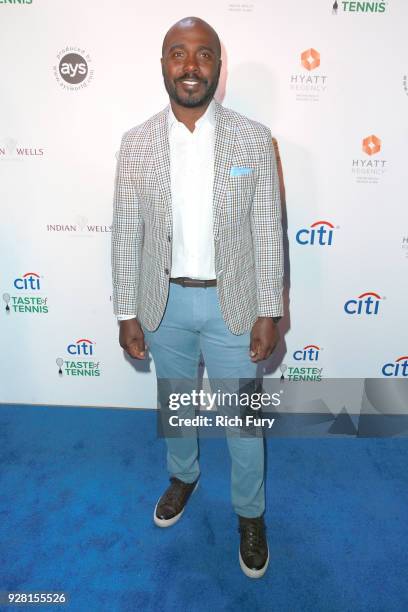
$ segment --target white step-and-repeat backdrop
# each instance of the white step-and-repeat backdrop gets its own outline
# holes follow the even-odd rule
[[[128,407],[155,407],[156,387],[153,362],[133,363],[118,346],[118,327],[111,310],[110,243],[113,185],[117,152],[123,132],[161,110],[168,102],[160,71],[161,40],[172,23],[187,15],[199,15],[214,26],[223,42],[224,70],[216,97],[221,103],[268,125],[275,136],[282,166],[286,244],[286,317],[281,323],[282,343],[267,371],[269,376],[291,379],[329,377],[408,377],[407,286],[408,258],[407,146],[408,138],[408,3],[404,0],[363,2],[319,0],[258,0],[242,2],[211,0],[204,4],[193,0],[168,3],[157,0],[80,1],[76,0],[0,0],[1,111],[0,140],[1,257],[0,262],[1,402]]]

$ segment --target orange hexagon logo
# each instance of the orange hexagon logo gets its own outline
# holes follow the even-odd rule
[[[320,53],[311,47],[310,49],[304,51],[301,55],[301,62],[303,67],[310,71],[316,68],[320,65]]]
[[[363,139],[362,144],[362,149],[366,154],[370,156],[379,152],[381,148],[381,141],[378,137],[374,135],[371,135]]]

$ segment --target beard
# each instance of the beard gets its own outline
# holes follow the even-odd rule
[[[168,94],[171,99],[181,106],[191,108],[203,106],[214,97],[219,81],[219,74],[211,81],[200,79],[200,82],[204,85],[203,92],[198,94],[192,92],[179,95],[177,91],[177,82],[190,78],[198,78],[194,75],[186,75],[173,81],[168,78],[164,71],[162,71],[165,87]]]

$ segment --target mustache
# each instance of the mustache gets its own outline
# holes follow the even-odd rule
[[[200,82],[205,83],[209,82],[205,79],[203,79],[194,74],[186,74],[181,77],[177,79],[176,78],[176,82],[186,80],[190,80],[190,79],[199,81]]]

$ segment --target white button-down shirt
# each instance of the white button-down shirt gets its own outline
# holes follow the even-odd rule
[[[212,100],[205,112],[196,122],[193,133],[181,122],[177,120],[170,106],[169,113],[169,136],[173,231],[171,277],[182,276],[199,279],[216,279],[214,259],[213,214],[214,151],[215,127],[214,101]]]
[[[177,120],[170,105],[168,118],[169,136],[172,209],[173,228],[171,277],[188,277],[198,279],[215,279],[213,227],[213,196],[215,129],[215,105],[212,99],[204,114],[196,121],[193,133],[181,122]],[[118,316],[119,320],[129,319],[134,317],[124,315]]]

